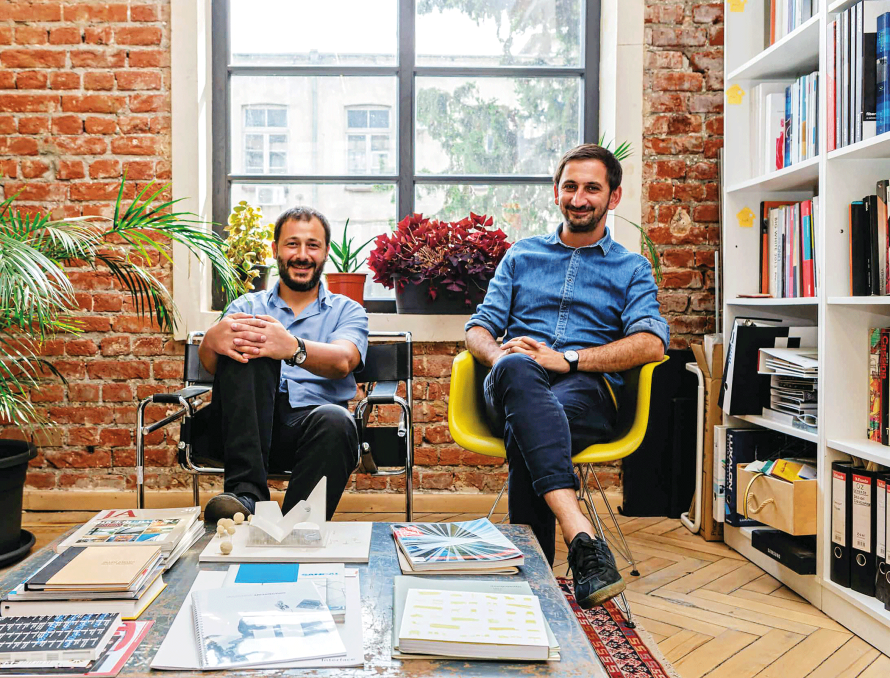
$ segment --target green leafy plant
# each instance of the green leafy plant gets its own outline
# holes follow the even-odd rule
[[[226,240],[226,255],[238,271],[243,282],[244,292],[254,289],[253,282],[261,273],[253,267],[264,265],[273,255],[271,246],[274,235],[274,225],[270,223],[265,224],[261,208],[252,206],[243,200],[234,206],[228,218],[225,230],[229,234]]]
[[[616,213],[615,216],[623,220],[637,228],[641,235],[642,240],[642,244],[649,256],[649,258],[652,263],[653,272],[656,282],[660,283],[663,278],[660,260],[656,246],[642,226]],[[630,157],[633,153],[633,149],[631,143],[625,141],[618,145],[616,149],[612,152],[616,159],[620,162]],[[598,144],[609,150],[612,142],[605,142],[605,137],[602,135]]]
[[[362,251],[366,247],[375,240],[376,236],[371,238],[359,247],[353,247],[354,237],[347,240],[347,236],[349,220],[348,218],[344,226],[343,238],[341,243],[331,241],[331,252],[330,259],[337,272],[344,273],[354,273],[368,260],[364,258],[360,262],[358,258]]]
[[[136,312],[157,324],[161,331],[171,331],[178,322],[178,312],[170,294],[150,270],[161,260],[173,261],[168,253],[171,241],[182,244],[192,253],[209,262],[216,271],[227,304],[239,294],[240,286],[237,273],[226,257],[224,242],[193,213],[173,211],[178,201],[161,198],[170,185],[147,184],[126,208],[123,204],[124,179],[118,192],[113,217],[89,216],[55,220],[46,215],[15,210],[13,195],[0,203],[0,420],[31,430],[46,423],[29,399],[30,390],[48,375],[64,379],[54,366],[40,356],[43,344],[60,334],[78,334],[82,328],[76,317],[76,298],[65,265],[87,266],[108,273],[133,300]]]

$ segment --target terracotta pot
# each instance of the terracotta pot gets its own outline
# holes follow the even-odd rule
[[[364,306],[364,292],[365,282],[367,275],[366,273],[327,273],[326,276],[328,290],[333,293],[341,294],[355,301]]]
[[[401,314],[463,315],[469,315],[475,312],[477,305],[482,303],[488,286],[487,281],[483,289],[479,289],[475,284],[471,284],[470,304],[466,303],[466,294],[441,289],[435,300],[429,298],[429,281],[425,280],[418,284],[407,283],[401,291],[396,284],[396,300],[397,312]]]

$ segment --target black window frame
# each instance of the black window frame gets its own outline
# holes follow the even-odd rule
[[[415,173],[415,80],[419,77],[551,77],[580,78],[582,89],[581,112],[581,137],[583,143],[597,142],[599,127],[599,79],[601,0],[582,0],[582,65],[577,67],[465,67],[416,66],[415,60],[415,0],[398,0],[398,42],[397,63],[392,66],[296,66],[230,65],[230,0],[216,0],[212,3],[211,18],[212,35],[211,52],[212,100],[211,121],[214,132],[211,152],[212,196],[212,217],[214,228],[221,236],[231,208],[230,200],[232,183],[393,184],[396,190],[397,220],[414,212],[416,186],[420,184],[529,184],[550,185],[552,178],[539,175],[444,175]],[[231,174],[230,169],[231,150],[230,99],[231,76],[244,74],[259,76],[291,75],[342,76],[396,76],[397,83],[396,173],[391,175],[287,175]],[[214,292],[214,308],[221,304]]]

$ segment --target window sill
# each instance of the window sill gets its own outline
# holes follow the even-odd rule
[[[471,314],[461,315],[436,315],[381,313],[368,313],[370,331],[375,332],[385,331],[394,332],[411,332],[413,342],[463,342],[465,337],[464,327]]]

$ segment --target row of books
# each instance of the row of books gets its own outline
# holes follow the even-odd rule
[[[875,194],[866,196],[862,200],[851,202],[849,209],[850,266],[850,292],[852,296],[885,296],[890,294],[890,269],[888,265],[888,250],[890,250],[890,214],[887,209],[890,198],[890,180],[877,181]]]
[[[890,362],[890,328],[870,328],[869,333],[869,373],[867,439],[885,445],[890,445],[890,391],[890,374],[888,374],[888,362]]]
[[[817,156],[819,151],[819,75],[817,71],[793,81],[761,82],[753,88],[751,103],[751,118],[752,174],[756,176],[770,173]]]
[[[812,199],[801,202],[785,201],[763,201],[760,206],[760,224],[759,295],[776,298],[815,297],[820,283],[817,264],[817,226],[821,201],[817,195]]]
[[[814,11],[817,7],[818,0],[768,0],[769,12],[768,16],[769,22],[769,44],[771,45],[783,38],[812,17]]]
[[[862,0],[838,15],[828,26],[827,71],[828,75],[827,110],[828,150],[834,150],[890,131],[890,100],[888,96],[888,58],[890,54],[888,35],[890,28],[890,0]]]
[[[890,610],[890,563],[887,559],[887,531],[890,506],[887,495],[890,484],[888,468],[852,457],[851,461],[836,461],[832,463],[831,496],[832,500],[830,580],[837,584],[869,597],[876,597]]]

